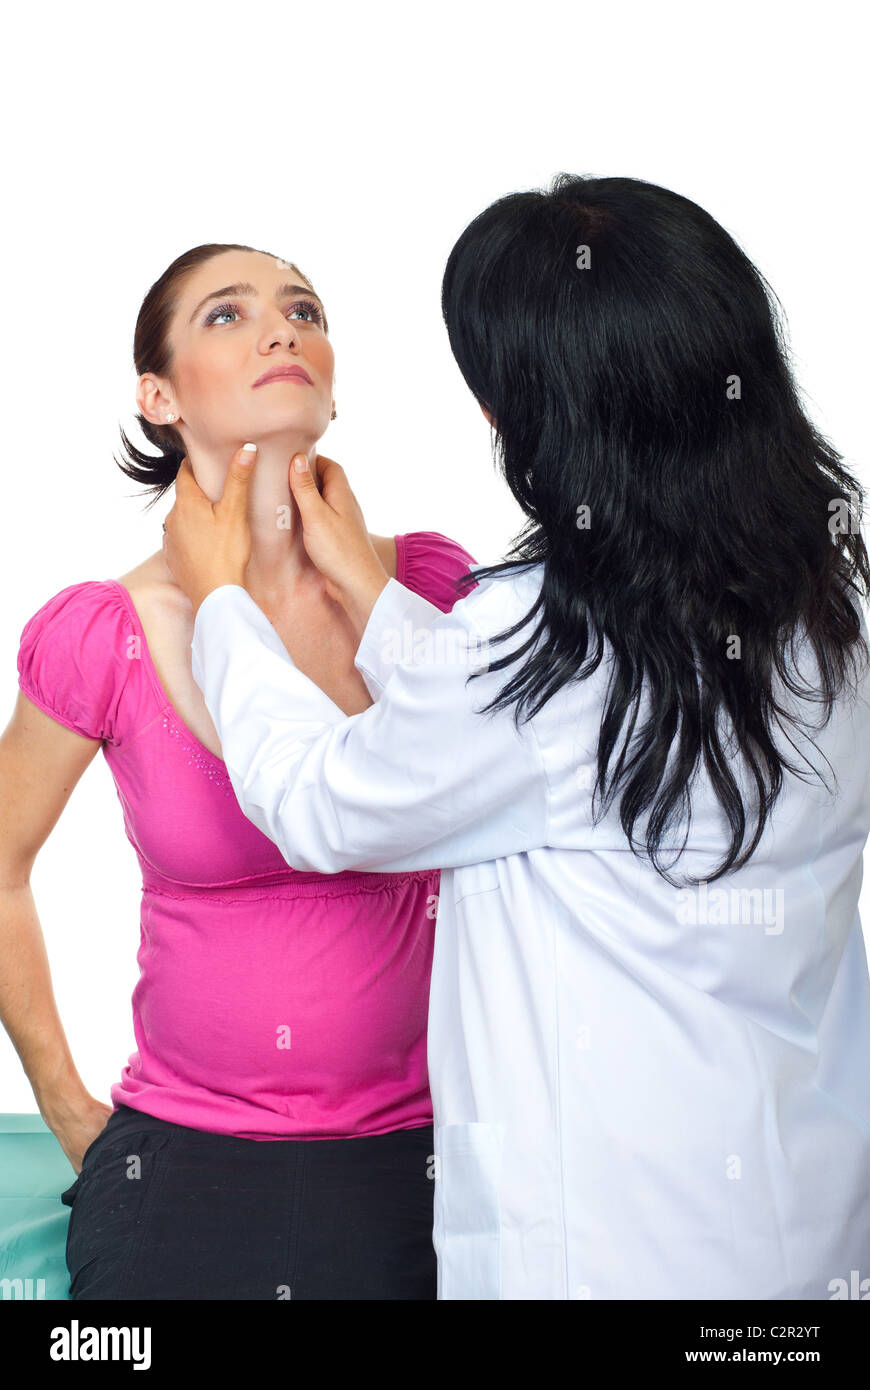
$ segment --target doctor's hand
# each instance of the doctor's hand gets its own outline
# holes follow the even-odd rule
[[[220,500],[213,504],[198,485],[188,459],[183,459],[175,480],[175,503],[165,519],[163,544],[165,560],[176,582],[192,602],[195,613],[206,596],[214,589],[225,584],[244,586],[245,571],[251,555],[251,539],[247,513],[248,486],[257,452],[240,448],[231,461]]]
[[[337,462],[318,454],[319,491],[304,453],[298,453],[291,459],[289,471],[290,488],[298,507],[303,529],[303,543],[310,558],[325,578],[327,594],[342,605],[359,634],[364,630],[376,600],[389,581],[389,576],[372,545],[361,509],[348,483],[345,471]]]

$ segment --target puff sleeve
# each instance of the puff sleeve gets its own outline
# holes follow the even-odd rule
[[[397,535],[397,574],[404,586],[425,598],[443,612],[450,612],[455,603],[472,592],[477,583],[470,585],[457,595],[455,580],[478,563],[473,556],[456,541],[440,533],[429,531],[417,531]]]
[[[125,732],[123,695],[131,674],[131,657],[137,656],[135,627],[118,592],[107,582],[88,581],[68,586],[48,600],[25,624],[20,639],[17,664],[20,690],[50,717],[82,736],[115,744],[122,742]]]

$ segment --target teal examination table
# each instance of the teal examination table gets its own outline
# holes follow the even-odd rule
[[[39,1113],[0,1114],[0,1300],[23,1299],[69,1300],[69,1278],[65,1260],[65,1247],[70,1208],[62,1203],[59,1195],[74,1183],[76,1174],[57,1140]]]

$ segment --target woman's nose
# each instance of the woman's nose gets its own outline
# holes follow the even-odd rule
[[[299,336],[296,325],[292,319],[288,319],[279,311],[272,324],[268,325],[266,330],[269,348],[272,348],[282,343],[293,352],[299,348]]]
[[[296,350],[298,347],[298,336],[293,325],[288,323],[283,330],[276,330],[274,337],[271,339],[270,346],[274,346],[283,343],[291,350]]]

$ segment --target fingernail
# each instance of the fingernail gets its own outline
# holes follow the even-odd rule
[[[257,444],[248,442],[243,445],[243,450],[251,452],[257,452]]]
[[[299,472],[306,471],[308,468],[308,463],[307,456],[303,453],[301,454],[297,454],[294,458],[295,469]]]

